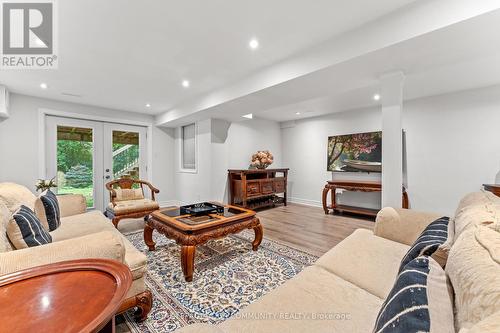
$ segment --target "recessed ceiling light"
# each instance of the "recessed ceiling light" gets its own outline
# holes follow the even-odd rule
[[[249,41],[249,47],[252,49],[257,49],[259,46],[259,41],[256,39],[254,38]]]
[[[373,98],[375,101],[379,101],[381,98],[382,97],[378,94],[375,94],[373,97]]]
[[[302,114],[299,112],[294,113],[297,115],[298,115]]]
[[[41,89],[47,89],[48,87],[49,86],[45,83],[41,83],[40,86]]]
[[[190,86],[190,82],[187,80],[183,80],[182,82],[182,86],[186,88],[188,88]]]
[[[244,115],[241,117],[249,119],[253,119],[253,114],[251,113],[249,114]]]
[[[145,106],[148,108],[152,107],[151,106],[151,104],[147,103]]]

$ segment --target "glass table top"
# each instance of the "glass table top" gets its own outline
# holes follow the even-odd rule
[[[189,215],[182,215],[179,207],[168,207],[160,210],[160,214],[164,215],[168,217],[173,218],[180,222],[190,225],[197,225],[214,221],[219,220],[222,218],[229,218],[238,215],[245,214],[246,212],[242,210],[236,208],[228,207],[224,207],[224,213],[214,213],[206,215],[195,216]]]

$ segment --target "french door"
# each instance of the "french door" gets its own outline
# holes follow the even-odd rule
[[[56,190],[59,194],[70,193],[85,195],[88,209],[104,210],[109,202],[109,195],[104,185],[109,181],[124,176],[145,180],[147,172],[146,128],[144,127],[60,117],[52,116],[47,116],[46,121],[46,178],[56,177],[58,186]]]

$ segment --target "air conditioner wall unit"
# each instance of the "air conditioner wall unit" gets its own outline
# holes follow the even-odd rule
[[[0,85],[0,121],[4,119],[9,117],[9,93],[6,87]]]

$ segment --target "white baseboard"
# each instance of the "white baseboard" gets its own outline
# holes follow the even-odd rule
[[[322,202],[320,201],[312,200],[308,199],[304,199],[295,197],[288,197],[288,202],[305,205],[316,207],[322,207]]]

